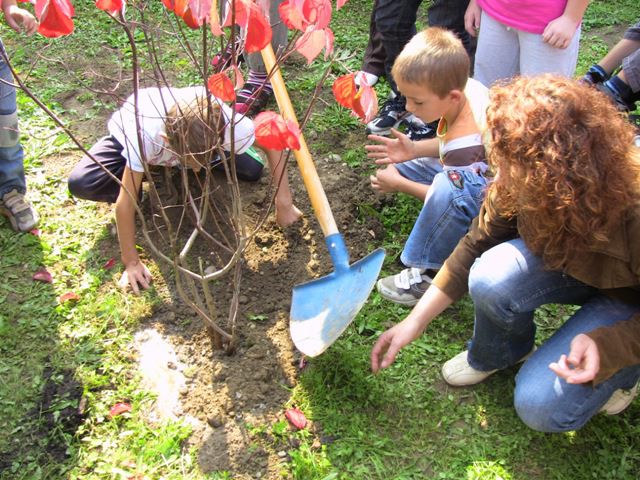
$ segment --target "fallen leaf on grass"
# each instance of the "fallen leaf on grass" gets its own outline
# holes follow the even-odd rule
[[[122,402],[117,402],[119,403],[114,404],[109,411],[109,417],[112,418],[127,412],[130,412],[132,408],[130,404]]]
[[[291,408],[285,411],[285,416],[290,423],[290,424],[300,430],[305,428],[307,424],[307,420],[303,412],[297,408]]]
[[[62,304],[68,301],[74,300],[79,300],[79,295],[74,292],[66,292],[58,297],[58,301],[61,305]]]
[[[36,271],[32,277],[33,280],[42,282],[47,283],[52,283],[53,279],[51,273],[45,269],[43,268],[37,271]]]
[[[111,257],[108,261],[107,260],[103,266],[104,269],[108,270],[112,269],[115,266],[116,262],[115,258]]]
[[[40,238],[41,232],[39,229],[35,228],[31,230],[30,230],[29,234],[30,233],[35,236]]]

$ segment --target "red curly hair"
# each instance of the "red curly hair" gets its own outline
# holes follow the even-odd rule
[[[640,201],[640,150],[633,145],[634,129],[603,94],[590,87],[570,79],[545,75],[539,77],[517,78],[506,84],[495,86],[491,91],[491,105],[487,112],[487,122],[491,137],[488,159],[496,171],[496,178],[491,187],[491,195],[502,210],[518,217],[518,230],[530,249],[542,258],[547,268],[562,269],[573,253],[587,250],[599,241],[606,241],[609,232],[621,222],[629,208]]]

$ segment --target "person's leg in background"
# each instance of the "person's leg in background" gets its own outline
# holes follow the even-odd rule
[[[0,214],[8,218],[13,229],[22,232],[26,232],[36,227],[38,222],[38,215],[29,202],[25,199],[26,189],[26,182],[24,170],[24,152],[19,140],[19,135],[16,96],[13,77],[9,67],[2,57],[0,57]],[[0,48],[5,49],[0,41]]]

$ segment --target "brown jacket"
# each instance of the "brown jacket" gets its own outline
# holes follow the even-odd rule
[[[563,272],[582,282],[600,289],[603,293],[633,303],[640,303],[640,204],[637,204],[629,213],[615,230],[610,233],[608,241],[599,244],[588,252],[573,257]],[[517,217],[506,218],[501,216],[488,196],[466,236],[462,238],[435,278],[433,283],[455,301],[467,293],[469,271],[474,260],[487,250],[503,242],[517,238],[520,231],[525,231]],[[600,371],[595,381],[601,382],[620,369],[633,364],[640,364],[640,314],[609,328],[601,328],[589,334],[598,344],[601,360]]]

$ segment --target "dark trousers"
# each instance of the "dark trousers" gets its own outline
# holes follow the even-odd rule
[[[391,74],[394,61],[406,44],[416,34],[416,27],[417,11],[423,0],[375,0],[371,16],[369,41],[364,56],[362,70],[380,76],[385,75],[393,90],[397,93],[397,88]],[[475,39],[468,34],[464,27],[464,16],[469,0],[434,0],[428,11],[429,26],[437,26],[451,30],[461,39],[473,63],[473,58],[475,51]]]
[[[107,172],[109,172],[121,181],[127,161],[122,154],[123,146],[112,136],[106,136],[98,141],[88,152],[99,162],[94,162],[90,157],[84,156],[71,172],[68,181],[68,187],[71,194],[78,198],[101,202],[115,203],[120,191],[120,186]],[[262,173],[264,165],[247,153],[235,154],[236,172],[238,179],[248,181],[257,181]],[[224,170],[224,166],[218,158],[214,165],[214,170]]]

